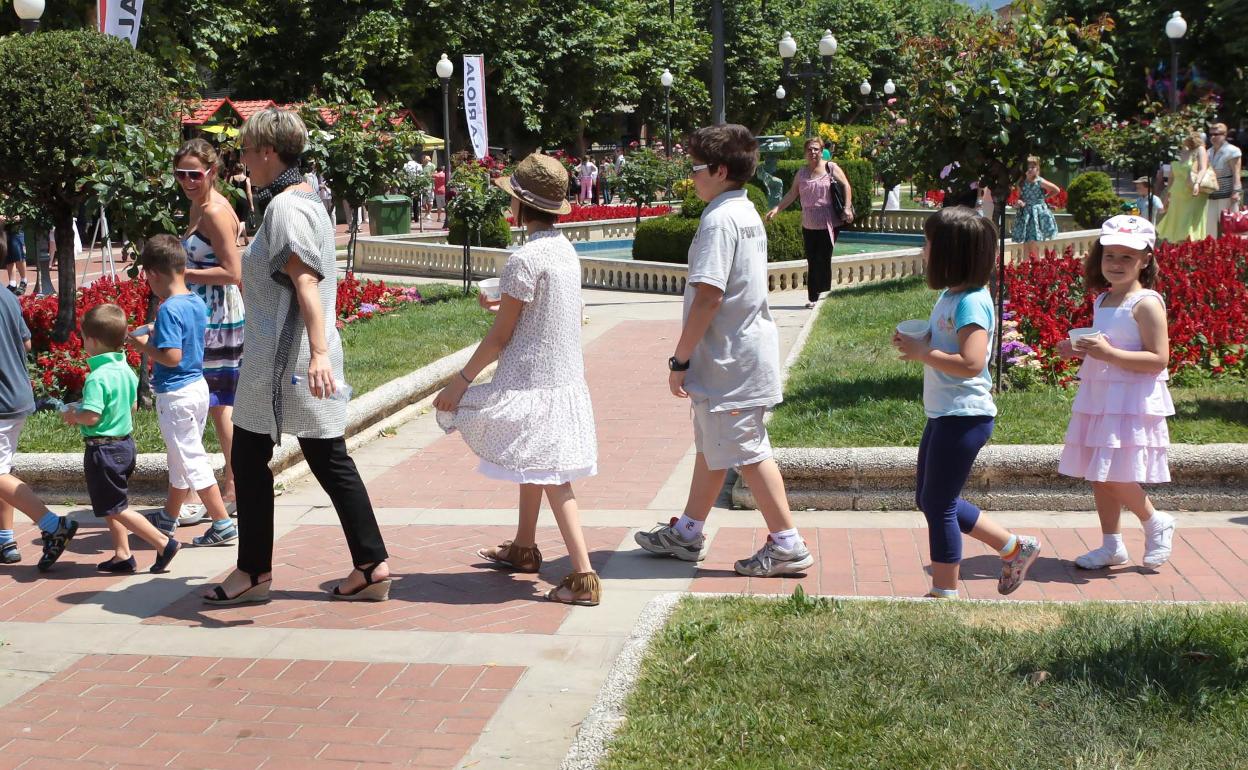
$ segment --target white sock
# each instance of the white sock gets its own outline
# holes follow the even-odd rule
[[[17,285],[17,281],[15,280],[11,280],[8,282],[8,286],[12,287],[16,287]]]
[[[1104,534],[1102,548],[1111,552],[1115,552],[1126,549],[1122,540],[1122,536],[1119,532],[1118,534]]]
[[[706,521],[693,519],[683,514],[674,526],[674,530],[681,539],[687,542],[692,541],[701,535]]]
[[[792,551],[802,543],[801,539],[796,528],[792,528],[786,530],[770,533],[772,540],[782,549],[786,551]]]
[[[1011,534],[1006,543],[1000,550],[999,553],[1003,559],[1009,557],[1014,551],[1016,546],[1018,545],[1019,539],[1016,534]]]
[[[1146,521],[1142,522],[1144,528],[1151,531],[1162,528],[1170,523],[1174,519],[1169,514],[1159,511],[1154,511],[1153,515]]]

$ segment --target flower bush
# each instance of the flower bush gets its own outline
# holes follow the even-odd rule
[[[1169,324],[1170,352],[1169,370],[1173,376],[1248,376],[1245,360],[1248,346],[1248,242],[1233,236],[1217,240],[1159,245],[1157,252],[1159,274],[1156,289],[1166,300]],[[1007,268],[1009,318],[1003,318],[1003,335],[1012,320],[1019,337],[1003,341],[1002,353],[1006,363],[1023,363],[1041,370],[1049,382],[1068,386],[1073,380],[1080,362],[1059,357],[1055,348],[1071,328],[1091,326],[1095,294],[1084,290],[1082,262],[1068,251],[1060,257],[1051,252]],[[1017,343],[1031,349],[1029,355]],[[1030,355],[1040,364],[1032,366]]]
[[[31,333],[31,363],[29,368],[32,386],[37,399],[75,400],[79,397],[83,383],[89,371],[79,331],[82,316],[91,308],[104,303],[116,303],[125,311],[129,328],[140,325],[146,317],[148,289],[145,281],[115,279],[104,276],[78,291],[75,309],[75,329],[64,343],[52,341],[52,330],[59,307],[58,297],[26,295],[20,301],[24,320]],[[124,350],[127,361],[131,366],[139,366],[140,354],[127,340]]]
[[[635,205],[579,205],[573,204],[571,213],[559,217],[559,223],[565,223],[634,218],[638,212]],[[672,213],[672,207],[665,204],[643,206],[640,216],[647,217],[663,216]],[[506,218],[508,223],[515,225],[509,213]]]
[[[383,315],[394,311],[408,304],[422,302],[422,296],[416,287],[387,285],[384,281],[361,281],[351,272],[338,282],[336,302],[337,320],[338,328],[362,320],[368,320],[377,315]]]

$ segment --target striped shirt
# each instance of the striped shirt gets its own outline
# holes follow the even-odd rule
[[[244,330],[245,347],[232,421],[243,430],[269,435],[278,444],[282,433],[303,438],[335,438],[345,435],[346,404],[337,400],[314,398],[305,383],[291,384],[292,374],[306,378],[310,358],[308,337],[291,281],[283,269],[293,253],[319,277],[318,294],[331,365],[336,381],[343,381],[343,356],[341,342],[336,326],[336,273],[334,228],[317,194],[295,189],[276,195],[265,211],[262,225],[241,258],[247,308]]]

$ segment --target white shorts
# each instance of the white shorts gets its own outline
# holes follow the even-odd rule
[[[721,470],[757,464],[771,457],[772,451],[764,421],[766,408],[762,406],[715,412],[709,411],[709,401],[692,401],[696,452],[703,454],[709,470]]]
[[[11,473],[22,429],[27,418],[24,416],[20,418],[0,420],[0,476]]]
[[[159,426],[167,451],[167,461],[170,485],[177,489],[204,489],[216,483],[210,460],[203,444],[203,434],[207,423],[209,403],[209,389],[206,381],[201,379],[178,390],[155,394]]]

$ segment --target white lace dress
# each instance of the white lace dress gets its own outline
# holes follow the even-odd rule
[[[499,356],[497,371],[490,382],[469,387],[455,412],[437,412],[438,425],[448,432],[458,430],[472,450],[482,459],[478,470],[490,478],[527,484],[560,484],[596,474],[596,434],[591,400],[586,382],[580,341],[582,317],[580,262],[574,249],[565,237],[553,230],[536,232],[508,260],[501,275],[500,288],[505,293],[525,303],[512,337]]]

